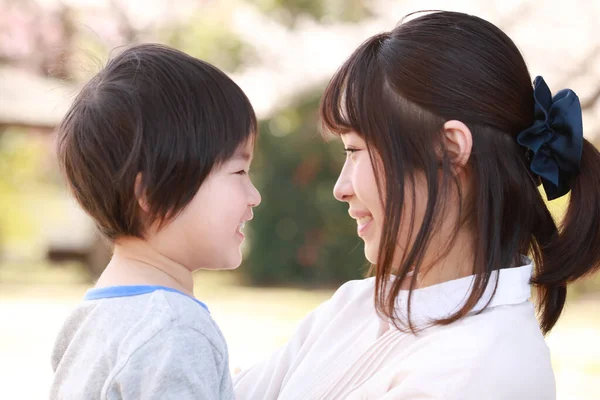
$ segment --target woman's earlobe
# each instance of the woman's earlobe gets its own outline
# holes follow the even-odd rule
[[[469,161],[472,151],[472,144],[473,144],[471,131],[463,122],[456,120],[450,120],[445,123],[443,127],[444,138],[446,151],[448,151],[450,158],[455,165],[460,166],[465,166]]]

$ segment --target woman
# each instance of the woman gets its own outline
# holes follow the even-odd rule
[[[533,88],[527,67],[516,46],[499,28],[479,18],[455,12],[436,12],[413,19],[388,32],[370,38],[354,52],[331,80],[320,106],[325,129],[340,136],[348,156],[334,189],[335,198],[348,203],[350,216],[358,221],[358,234],[365,242],[365,257],[373,264],[374,278],[347,283],[303,321],[290,342],[263,362],[235,378],[238,399],[555,399],[555,386],[549,352],[542,336],[554,326],[563,309],[568,283],[597,270],[600,260],[600,154],[583,137],[580,102],[572,90],[561,91],[553,97],[542,78],[536,78]],[[537,188],[542,183],[549,200],[571,193],[570,205],[562,226],[558,229]],[[536,291],[538,319],[530,299],[532,284]]]

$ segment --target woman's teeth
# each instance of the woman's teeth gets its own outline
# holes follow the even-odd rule
[[[373,218],[372,216],[366,216],[362,217],[358,217],[357,220],[358,224],[362,226],[363,225],[365,225],[370,222]]]

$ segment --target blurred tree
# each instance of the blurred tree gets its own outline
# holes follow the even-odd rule
[[[100,9],[90,5],[63,5],[49,12],[40,0],[0,0],[0,63],[11,63],[42,74],[78,80],[96,72],[101,67],[80,61],[85,59],[104,60],[112,47],[139,41],[154,41],[166,43],[212,63],[229,72],[240,72],[260,58],[255,48],[231,28],[231,9],[238,3],[253,4],[262,12],[293,31],[304,20],[312,20],[322,24],[341,22],[355,22],[372,15],[372,2],[365,0],[262,0],[189,1],[174,7],[169,4],[153,19],[140,22],[126,1],[109,0],[111,6]],[[261,132],[254,167],[255,181],[263,197],[263,204],[256,209],[256,217],[247,228],[251,233],[244,267],[240,271],[250,283],[267,285],[282,284],[332,284],[361,276],[366,264],[361,240],[356,237],[356,226],[347,214],[347,206],[333,199],[332,189],[343,159],[342,145],[334,143],[326,144],[318,135],[317,106],[322,87],[298,97],[295,103],[281,109],[260,123]],[[35,164],[37,147],[25,150],[24,143],[12,136],[5,136],[0,142],[0,207],[11,221],[22,221],[7,202],[10,197],[2,194],[31,192],[25,183],[44,174]],[[599,48],[595,47],[582,65],[577,65],[568,75],[570,80],[575,76],[586,75],[598,60]],[[582,99],[582,105],[589,111],[597,108],[600,97],[600,90],[595,90],[592,95]],[[519,15],[534,12],[527,1],[518,11]],[[505,23],[516,23],[517,19],[510,18]]]
[[[289,26],[294,26],[298,19],[302,17],[307,17],[312,18],[321,23],[340,22],[356,22],[364,18],[372,15],[368,6],[370,2],[365,0],[330,0],[326,1],[322,0],[259,0],[257,3],[261,10],[285,24]]]
[[[12,64],[40,75],[66,79],[70,78],[68,59],[72,56],[73,42],[76,33],[75,16],[72,7],[62,4],[49,10],[44,8],[37,0],[0,0],[0,63]]]
[[[0,230],[4,239],[25,238],[30,237],[37,227],[36,222],[36,215],[28,209],[35,195],[43,192],[51,186],[45,180],[47,169],[45,163],[47,148],[47,144],[41,137],[33,137],[24,130],[16,128],[4,130],[0,136]]]
[[[186,52],[196,57],[207,61],[230,73],[238,71],[256,59],[256,54],[251,46],[229,28],[226,22],[227,15],[215,11],[211,13],[199,12],[194,14],[186,21],[161,28],[157,35],[160,41]]]
[[[260,123],[260,132],[253,168],[253,180],[262,195],[262,203],[255,211],[255,219],[248,225],[251,232],[248,256],[241,271],[250,283],[263,285],[286,284],[300,284],[317,285],[338,283],[350,279],[361,277],[366,263],[363,252],[362,241],[356,236],[356,224],[348,217],[347,206],[334,199],[332,192],[334,183],[342,166],[344,155],[342,143],[327,143],[319,136],[317,107],[322,89],[300,97],[297,102]]]
[[[122,43],[133,43],[150,40],[164,43],[207,61],[230,73],[235,71],[253,60],[252,48],[233,32],[228,21],[231,11],[225,4],[219,5],[213,5],[205,4],[191,8],[184,18],[164,15],[162,20],[150,23],[145,26],[136,28],[132,22],[132,16],[127,12],[124,4],[116,0],[110,0],[111,9],[118,26]]]

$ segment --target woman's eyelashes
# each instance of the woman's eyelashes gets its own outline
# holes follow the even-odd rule
[[[360,150],[359,149],[351,147],[345,147],[344,149],[344,153],[346,156],[350,156],[356,152]]]

